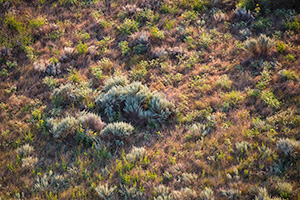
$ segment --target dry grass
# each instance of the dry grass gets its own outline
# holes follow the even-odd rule
[[[149,1],[106,1],[102,0],[26,1],[0,0],[0,199],[158,199],[162,198],[181,199],[253,199],[261,197],[299,199],[299,152],[300,130],[299,41],[299,13],[285,9],[277,10],[260,5],[245,14],[233,14],[237,3],[233,1]],[[110,77],[125,76],[131,81],[139,81],[148,87],[150,93],[156,90],[167,100],[175,104],[174,114],[164,123],[125,115],[122,109],[125,95],[111,99],[115,116],[104,114],[105,108],[96,108],[96,98],[105,92],[105,83]],[[70,116],[80,120],[80,115],[90,112],[100,116],[90,114],[83,125],[77,122],[72,134],[66,132],[66,137],[58,140],[53,137],[49,118],[60,119]],[[120,140],[110,136],[99,137],[106,125],[115,122],[131,123],[130,134]],[[52,94],[56,87],[71,84],[73,88],[57,103]],[[143,101],[143,111],[149,110],[152,96],[148,95]],[[284,156],[282,144],[282,140],[289,144],[289,153]],[[127,53],[122,52],[119,44],[124,41],[128,42]],[[131,24],[126,18],[138,22],[138,27],[127,27]],[[36,70],[38,62],[46,63],[43,70]],[[285,43],[284,51],[278,50],[276,44]],[[240,1],[239,5],[248,7],[247,1]],[[260,24],[262,18],[271,24]],[[54,67],[59,67],[59,73],[53,73]]]

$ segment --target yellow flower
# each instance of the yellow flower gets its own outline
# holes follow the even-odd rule
[[[259,5],[260,4],[256,4],[257,8]]]

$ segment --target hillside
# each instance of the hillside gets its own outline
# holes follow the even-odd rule
[[[300,199],[300,4],[295,0],[123,0],[0,0],[0,199],[135,199],[174,200],[250,199],[261,200]]]

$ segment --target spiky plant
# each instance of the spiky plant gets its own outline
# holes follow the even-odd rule
[[[105,185],[101,185],[101,184],[96,187],[95,190],[100,198],[106,200],[110,200],[114,198],[115,194],[116,193],[114,193],[117,188],[116,186],[109,187],[107,183]]]
[[[277,143],[277,150],[281,152],[287,157],[296,157],[296,153],[299,152],[300,148],[300,142],[298,141],[296,141],[286,138],[285,139],[281,138]]]
[[[257,38],[251,38],[245,41],[244,46],[245,50],[249,53],[253,55],[258,57],[263,56],[265,56],[273,46],[274,43],[272,39],[263,34],[262,34]]]

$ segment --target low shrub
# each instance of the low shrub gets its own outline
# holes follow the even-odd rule
[[[101,117],[100,116],[93,113],[86,113],[84,111],[78,119],[79,123],[81,124],[83,128],[88,129],[88,128],[93,130],[94,131],[99,132],[104,128],[105,124],[101,119]]]
[[[129,154],[126,155],[126,159],[127,161],[132,163],[138,161],[142,158],[143,158],[146,152],[146,149],[143,147],[137,148],[139,147],[133,147]]]
[[[130,136],[132,133],[134,129],[134,127],[130,124],[123,122],[114,122],[116,123],[111,123],[106,126],[101,133],[101,136],[117,139],[122,140],[126,137]]]
[[[272,39],[263,34],[262,34],[257,38],[251,38],[245,41],[244,46],[245,50],[251,54],[258,57],[263,56],[265,56],[273,46],[273,42]]]
[[[107,80],[104,89],[105,92],[100,94],[96,101],[96,105],[99,111],[103,111],[105,115],[113,119],[117,117],[118,114],[122,114],[129,118],[139,120],[150,120],[156,123],[160,123],[164,122],[171,117],[174,112],[175,108],[174,104],[170,102],[157,92],[150,92],[150,89],[139,82],[133,82],[129,84],[125,77],[114,77],[114,78]]]
[[[261,98],[264,102],[267,105],[276,109],[279,109],[281,104],[281,103],[276,97],[273,93],[272,91],[266,90],[264,91],[262,91],[261,94]]]
[[[47,124],[51,129],[50,131],[56,139],[61,138],[65,138],[70,135],[75,136],[77,132],[83,132],[85,133],[89,131],[87,130],[92,130],[98,132],[99,132],[104,128],[105,124],[106,123],[102,122],[101,117],[93,113],[83,112],[77,115],[80,117],[78,117],[68,116],[64,118],[61,119],[57,118],[55,119],[51,118],[47,120]]]
[[[130,34],[134,32],[138,31],[139,25],[140,24],[133,19],[125,19],[123,23],[123,25],[122,23],[120,27],[119,25],[119,29],[121,33],[129,35]]]
[[[115,192],[117,188],[116,186],[110,187],[109,188],[108,184],[104,184],[106,185],[98,185],[95,189],[95,190],[100,198],[103,199],[113,199],[115,195]]]
[[[286,138],[285,139],[281,138],[277,143],[277,150],[282,153],[283,153],[285,157],[292,157],[294,158],[299,155],[296,154],[300,153],[300,142],[298,141],[296,141]]]
[[[62,85],[58,88],[54,89],[54,90],[51,96],[53,104],[57,106],[65,106],[74,104],[76,105],[80,105],[82,102],[84,100],[91,96],[93,96],[93,91],[89,86],[87,83],[73,84],[69,83],[65,85]]]
[[[48,126],[52,127],[51,128],[50,132],[53,134],[54,138],[58,139],[59,138],[65,138],[69,135],[75,135],[76,132],[79,126],[79,122],[76,118],[71,116],[68,116],[59,121],[58,119],[52,119],[52,118],[48,120]]]

